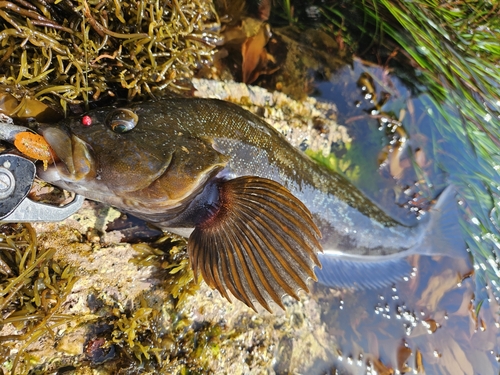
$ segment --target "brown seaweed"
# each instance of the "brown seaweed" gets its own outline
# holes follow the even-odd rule
[[[35,232],[29,224],[0,225],[0,332],[6,332],[2,329],[6,326],[11,326],[13,334],[1,334],[0,339],[3,349],[7,352],[17,344],[18,354],[13,357],[11,366],[14,373],[22,373],[22,369],[15,370],[27,354],[26,349],[33,343],[46,334],[52,335],[55,328],[72,320],[72,316],[59,314],[60,307],[71,291],[76,279],[70,266],[65,267],[52,259],[55,253],[55,249],[45,249],[38,246]],[[8,353],[2,353],[5,357],[9,357]]]
[[[25,1],[16,2],[0,1],[0,87],[0,91],[9,92],[19,100],[25,96],[48,104],[61,106],[65,112],[69,106],[95,101],[109,97],[125,97],[130,100],[139,97],[160,95],[164,88],[183,90],[190,89],[188,80],[198,68],[210,64],[215,46],[219,40],[219,19],[210,1],[196,1],[176,0],[169,2],[102,1],[92,2],[85,0],[66,0],[59,2],[36,1],[33,5]]]

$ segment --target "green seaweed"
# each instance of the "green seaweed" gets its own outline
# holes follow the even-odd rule
[[[55,249],[43,249],[37,245],[36,233],[29,224],[0,225],[0,310],[1,314],[0,323],[0,328],[8,325],[13,327],[15,333],[0,335],[0,341],[4,350],[0,364],[10,369],[12,373],[21,374],[26,372],[34,360],[29,357],[28,347],[45,335],[54,335],[54,329],[73,320],[73,316],[60,314],[59,309],[71,291],[76,280],[73,269],[68,266],[64,267],[52,259],[55,253]],[[18,348],[14,353],[18,354],[10,354],[10,349]]]
[[[130,100],[147,96],[154,97],[166,88],[184,91],[190,89],[189,80],[200,67],[210,64],[218,38],[219,21],[210,1],[195,1],[175,0],[170,2],[150,1],[107,1],[68,0],[54,2],[36,1],[33,5],[25,1],[19,5],[9,2],[0,3],[0,90],[12,93],[20,100],[25,96],[62,108],[66,112],[71,105],[82,103],[88,107],[89,102],[124,96]],[[23,48],[12,48],[19,44]]]

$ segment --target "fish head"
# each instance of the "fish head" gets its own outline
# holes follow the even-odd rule
[[[110,107],[93,110],[81,116],[66,119],[55,125],[43,125],[39,130],[56,155],[55,162],[45,170],[41,167],[38,172],[40,177],[46,181],[89,198],[111,204],[130,212],[143,212],[153,214],[181,206],[202,189],[205,183],[226,165],[227,158],[212,148],[210,140],[193,136],[174,122],[166,124],[164,117],[158,116],[152,111],[142,111],[140,104],[125,108]]]

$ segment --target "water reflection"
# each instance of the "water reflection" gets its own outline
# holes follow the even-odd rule
[[[379,373],[410,373],[445,374],[498,374],[496,358],[498,354],[498,314],[498,304],[485,302],[477,315],[471,302],[474,297],[474,283],[470,276],[471,266],[467,258],[460,259],[420,257],[416,256],[411,260],[419,271],[407,281],[402,281],[391,287],[380,290],[359,292],[337,292],[320,286],[316,288],[314,296],[321,308],[321,319],[331,340],[332,363],[314,368],[314,373],[320,374],[329,366],[345,369],[354,374],[371,373],[370,368]]]
[[[465,254],[460,258],[415,256],[410,260],[417,272],[406,280],[402,280],[391,287],[370,291],[335,291],[322,286],[315,286],[314,297],[321,309],[321,319],[325,332],[318,336],[329,353],[311,367],[309,374],[339,373],[358,374],[372,373],[385,374],[412,373],[439,374],[498,374],[500,369],[499,305],[489,288],[476,284],[470,257]],[[434,198],[439,189],[455,179],[444,175],[437,162],[437,155],[446,149],[448,156],[451,150],[458,156],[461,152],[457,144],[440,147],[443,141],[432,126],[429,108],[398,79],[388,75],[386,69],[366,65],[356,59],[352,68],[344,66],[331,81],[317,83],[318,97],[337,103],[339,110],[339,124],[349,124],[364,157],[373,164],[365,168],[371,175],[356,181],[360,188],[393,214],[399,211],[392,207],[400,191],[405,198],[422,189],[427,198]],[[384,164],[374,169],[373,161],[379,151],[373,146],[378,136],[380,151],[384,143],[394,150],[401,150],[402,145],[391,141],[391,126],[387,126],[387,119],[404,124],[404,138],[409,137],[409,164],[401,169],[399,175],[384,172]],[[474,298],[478,289],[488,295],[482,304]],[[415,163],[415,156],[420,151],[425,155],[426,163]],[[456,233],[467,241],[468,233]],[[385,136],[378,130],[386,130]]]

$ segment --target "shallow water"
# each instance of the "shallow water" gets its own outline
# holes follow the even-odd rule
[[[311,334],[317,337],[318,346],[311,357],[304,357],[299,334],[292,331],[274,347],[274,342],[270,339],[262,344],[251,340],[237,349],[244,352],[266,345],[277,354],[270,368],[252,366],[253,373],[306,373],[310,375],[335,373],[350,374],[376,373],[381,374],[404,373],[494,375],[500,372],[500,322],[498,300],[476,274],[469,255],[465,252],[453,257],[414,256],[409,260],[416,270],[413,275],[388,287],[370,291],[338,291],[314,284],[311,300],[304,298],[304,315],[309,313],[308,302],[317,309],[310,315],[319,314],[319,324],[311,328]],[[331,151],[344,161],[338,167],[362,190],[388,212],[394,215],[401,214],[401,205],[407,205],[406,214],[397,218],[408,225],[416,223],[418,215],[431,207],[430,203],[452,181],[463,197],[468,175],[488,174],[488,167],[471,157],[473,153],[464,140],[455,135],[446,139],[436,130],[429,101],[424,88],[405,84],[387,69],[355,59],[352,67],[344,66],[326,81],[314,83],[316,97],[335,103],[339,111],[338,123],[349,127],[349,134],[354,140],[349,150],[339,145]],[[462,200],[462,221],[466,227],[471,225],[464,212],[474,212],[482,220],[489,217],[488,208],[479,202]],[[242,319],[249,336],[271,329],[280,330],[274,320],[262,312],[263,324],[251,327]],[[120,231],[136,240],[150,237],[149,231],[139,233],[134,226]],[[457,234],[464,242],[473,243],[472,230]],[[404,127],[395,127],[393,137],[389,128],[400,123]],[[130,282],[123,287],[128,292],[134,283]],[[216,294],[211,304],[222,298]],[[251,312],[252,318],[259,319],[259,315]]]
[[[470,254],[464,252],[448,257],[413,256],[410,261],[415,268],[414,275],[390,287],[369,291],[334,291],[322,286],[315,287],[314,297],[321,307],[321,317],[327,336],[332,339],[327,343],[328,359],[317,360],[308,373],[313,374],[337,373],[355,374],[374,373],[385,374],[402,373],[451,374],[498,374],[500,370],[500,323],[498,299],[482,281],[474,275]],[[351,173],[355,183],[389,212],[397,212],[395,201],[401,204],[409,197],[404,192],[424,191],[423,200],[435,198],[442,188],[452,182],[460,182],[459,170],[464,166],[457,167],[448,175],[442,172],[443,167],[450,172],[445,161],[439,160],[439,155],[445,154],[445,160],[466,159],[465,144],[443,139],[433,125],[429,106],[412,93],[398,78],[389,75],[387,69],[355,60],[353,68],[346,66],[334,74],[329,81],[316,83],[317,97],[336,103],[339,110],[338,123],[347,125],[361,156],[357,155],[355,162],[362,160],[361,173]],[[407,155],[401,152],[396,142],[387,161],[380,166],[376,156],[384,146],[395,140],[384,135],[381,117],[402,123],[410,141],[404,145]],[[456,235],[463,237],[464,245],[469,238],[469,231],[464,230]],[[467,205],[462,201],[461,219],[467,228],[464,212]],[[360,84],[368,75],[373,88]],[[378,106],[377,102],[383,96],[391,98]],[[408,162],[417,158],[421,159],[418,163]],[[415,173],[414,165],[419,166],[419,173]]]

